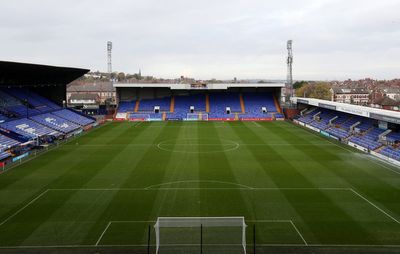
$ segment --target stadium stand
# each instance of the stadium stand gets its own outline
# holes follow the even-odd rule
[[[13,96],[21,101],[27,101],[27,102],[32,110],[34,110],[31,115],[37,114],[45,112],[48,112],[55,109],[60,109],[60,107],[54,103],[41,96],[40,96],[33,92],[28,89],[13,88],[9,88],[4,90],[4,91]]]
[[[232,113],[241,113],[241,106],[240,104],[239,93],[225,93],[219,92],[221,93],[215,92],[217,93],[210,93],[209,97],[210,99],[210,108],[209,117],[212,118],[225,118],[230,116],[226,112],[226,108],[230,106],[231,112]]]
[[[2,160],[7,158],[11,156],[8,152],[4,151],[1,151],[0,154],[0,160]]]
[[[209,92],[207,93],[199,93],[188,95],[182,95],[168,96],[163,98],[151,99],[144,99],[138,100],[139,104],[134,101],[120,101],[115,119],[121,120],[126,119],[126,113],[134,113],[127,119],[141,119],[145,116],[147,117],[142,119],[163,119],[162,115],[153,114],[155,106],[160,106],[160,113],[165,113],[166,119],[186,119],[191,112],[189,107],[194,106],[194,113],[208,114],[210,119],[244,119],[248,120],[255,119],[263,119],[284,118],[284,115],[277,110],[277,105],[271,92],[246,92],[242,94],[238,92]],[[137,113],[147,113],[151,115],[142,115],[138,117]],[[226,114],[228,106],[230,109],[230,114]],[[267,112],[262,112],[264,107]]]
[[[275,105],[274,100],[272,93],[243,93],[243,96],[245,108],[245,114],[240,114],[241,118],[272,118],[273,114],[277,113],[277,109]],[[266,113],[263,113],[262,110],[263,107],[265,107],[267,111]]]
[[[0,124],[0,127],[14,132],[31,139],[35,139],[35,138],[47,135],[55,136],[59,136],[61,134],[60,133],[54,130],[26,118],[22,118],[22,119],[15,120],[7,122]]]
[[[386,137],[387,141],[390,142],[399,142],[400,140],[400,133],[396,132],[393,132],[389,133]]]
[[[43,125],[51,128],[66,134],[74,131],[81,128],[79,125],[75,124],[55,115],[56,114],[47,113],[46,114],[42,114],[31,117],[31,119]]]
[[[166,98],[150,99],[146,99],[140,100],[139,108],[139,112],[154,112],[154,108],[155,106],[159,106],[160,107],[160,111],[169,111],[170,109],[171,98],[169,97],[164,97]]]
[[[52,112],[52,114],[61,118],[68,120],[69,122],[77,124],[82,126],[86,126],[95,122],[95,120],[91,118],[87,117],[68,109],[63,109],[61,110],[60,110]]]
[[[11,156],[12,155],[5,150],[7,150],[21,144],[20,142],[3,135],[0,134],[0,160],[2,160]]]
[[[344,129],[336,127],[331,127],[325,131],[329,133],[329,134],[339,138],[341,139],[345,139],[349,137],[351,134],[350,132]]]
[[[400,161],[400,150],[391,146],[386,146],[388,147],[385,147],[379,151],[382,154],[390,158]]]
[[[6,116],[0,113],[0,122],[2,122],[10,119]]]
[[[195,94],[197,95],[176,96],[175,95],[174,113],[174,117],[179,118],[186,118],[187,114],[190,113],[190,107],[193,106],[194,108],[194,112],[205,112],[206,110],[206,98],[204,94]]]
[[[134,111],[135,103],[134,101],[130,102],[126,101],[121,101],[119,104],[118,112],[121,113],[132,112]]]
[[[360,145],[371,150],[374,150],[382,146],[382,142],[381,144],[378,140],[378,136],[382,133],[386,131],[385,130],[377,128],[373,128],[373,129],[367,131],[365,135],[351,137],[350,140],[352,142]]]
[[[362,147],[371,151],[375,151],[396,160],[400,160],[400,150],[390,144],[397,144],[400,140],[400,133],[393,131],[386,135],[386,139],[388,146],[382,141],[379,140],[379,136],[384,133],[387,129],[381,129],[377,127],[377,121],[369,118],[349,114],[332,110],[320,108],[316,108],[315,110],[306,113],[302,116],[298,116],[296,120],[313,127],[326,132],[330,135],[339,138],[339,140],[347,140]],[[330,125],[329,120],[337,116],[337,118],[333,120]],[[353,130],[350,129],[354,126]]]
[[[297,120],[306,124],[307,124],[313,121],[314,119],[313,117],[319,112],[312,111],[314,112],[309,112],[309,113],[302,116],[299,116]]]
[[[61,138],[68,137],[63,135],[81,129],[82,127],[95,122],[95,119],[87,117],[73,111],[61,108],[60,106],[66,98],[66,85],[89,71],[85,69],[41,65],[11,62],[0,61],[0,126],[1,130],[0,139],[0,159],[3,166],[13,162],[8,158],[22,155],[26,156],[28,151],[36,148],[30,144],[33,142],[25,142],[34,139],[36,145],[47,144],[55,141],[54,137]]]
[[[5,112],[6,112],[17,117],[25,117],[28,115],[35,115],[40,113],[40,111],[33,109],[28,106],[24,105],[21,101],[5,92],[1,90],[0,91],[0,107],[4,113]]]
[[[324,129],[328,128],[329,122],[334,116],[332,111],[324,109],[320,109],[318,117],[317,115],[316,118],[317,119],[310,123],[311,125],[312,126],[317,128],[321,130],[326,130]]]
[[[11,148],[20,144],[20,142],[10,138],[1,134],[0,135],[0,149],[4,150],[7,149]]]
[[[363,119],[362,118],[357,116],[352,116],[354,117],[350,117],[350,119],[346,121],[341,124],[340,124],[342,128],[349,131],[351,127],[352,126],[359,122],[361,123]]]

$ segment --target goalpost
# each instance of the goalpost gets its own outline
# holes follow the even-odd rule
[[[186,120],[189,121],[208,121],[208,114],[206,113],[187,113]]]
[[[129,113],[129,120],[132,121],[148,121],[150,118],[150,114],[146,113]]]
[[[203,246],[234,246],[237,248],[242,248],[241,254],[242,253],[246,254],[246,226],[244,217],[158,217],[157,221],[154,226],[156,239],[156,253],[159,252],[160,247],[177,246],[199,246],[201,249]]]

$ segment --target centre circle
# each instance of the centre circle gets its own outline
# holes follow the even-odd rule
[[[160,150],[172,152],[187,153],[208,153],[225,152],[235,150],[239,148],[239,144],[234,141],[223,139],[201,138],[203,139],[197,138],[188,138],[184,139],[175,139],[165,140],[157,144],[157,146]]]

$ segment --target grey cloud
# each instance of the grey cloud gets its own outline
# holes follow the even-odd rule
[[[107,40],[112,40],[114,44],[113,61],[114,69],[133,73],[141,68],[144,74],[167,77],[189,75],[198,78],[256,78],[285,79],[286,39],[294,39],[294,73],[296,79],[335,79],[371,77],[388,79],[398,77],[400,53],[400,25],[398,21],[399,0],[285,0],[281,1],[261,0],[204,0],[200,1],[184,0],[116,0],[112,1],[98,0],[15,0],[11,1],[1,0],[0,32],[2,36],[0,59],[84,67],[96,70],[106,70],[106,58],[105,45]]]

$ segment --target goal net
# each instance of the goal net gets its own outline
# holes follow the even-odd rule
[[[208,114],[206,113],[187,113],[186,120],[189,121],[208,121]]]
[[[246,226],[244,217],[158,217],[157,221],[154,226],[156,239],[156,253],[170,253],[167,251],[174,247],[179,249],[186,248],[185,253],[191,253],[190,249],[194,253],[198,253],[199,248],[204,249],[217,248],[219,247],[223,249],[218,253],[242,253],[246,254]]]
[[[150,118],[150,114],[142,113],[130,113],[129,116],[129,120],[132,121],[148,121]]]

